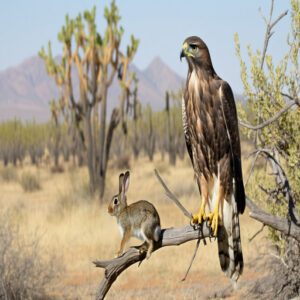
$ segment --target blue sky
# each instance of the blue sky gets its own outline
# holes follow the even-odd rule
[[[247,44],[251,44],[255,48],[262,49],[264,34],[264,23],[259,12],[260,7],[266,16],[269,11],[270,1],[266,0],[229,0],[225,1],[219,0],[164,0],[160,1],[140,0],[117,0],[122,18],[121,23],[125,30],[124,47],[131,33],[141,40],[139,49],[134,62],[140,69],[145,69],[155,56],[159,56],[175,71],[184,78],[187,71],[186,63],[180,63],[179,56],[183,40],[189,35],[198,35],[206,42],[210,50],[216,72],[224,79],[228,81],[236,92],[242,92],[242,86],[239,76],[239,64],[235,54],[233,37],[235,32],[239,34],[242,45],[245,49]],[[1,1],[0,8],[0,70],[19,64],[25,59],[37,54],[40,48],[51,40],[54,54],[61,54],[61,46],[57,40],[57,34],[64,22],[65,14],[75,17],[78,13],[97,5],[98,28],[101,33],[103,7],[111,1],[75,0],[43,0],[11,0],[9,1]],[[276,60],[282,57],[286,50],[286,37],[290,27],[290,16],[286,16],[275,29],[275,34],[270,45],[270,51]],[[275,0],[274,16],[291,7],[288,0]]]

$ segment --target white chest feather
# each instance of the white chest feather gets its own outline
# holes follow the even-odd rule
[[[199,89],[198,91],[199,87],[199,79],[196,72],[194,71],[192,71],[189,81],[189,90],[192,91],[196,98],[200,97],[199,96]]]

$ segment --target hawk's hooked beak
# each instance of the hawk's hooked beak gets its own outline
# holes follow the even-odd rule
[[[182,49],[180,55],[180,62],[184,56],[185,57],[186,57],[184,49]]]
[[[183,45],[182,50],[180,54],[180,60],[182,60],[182,57],[194,57],[194,55],[191,51],[191,49],[187,42],[186,41]]]
[[[182,49],[180,55],[180,59],[181,61],[183,57],[186,57],[188,46],[187,42],[185,42],[182,47]]]

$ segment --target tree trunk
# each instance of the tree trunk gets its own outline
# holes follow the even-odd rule
[[[95,170],[95,162],[94,164],[95,158],[94,160],[93,138],[91,122],[91,107],[87,107],[86,113],[85,114],[85,118],[84,123],[85,121],[86,140],[87,160],[88,169],[89,173],[89,183],[90,193],[92,194],[94,193],[96,189]]]
[[[101,99],[101,103],[100,124],[99,145],[99,162],[98,175],[97,173],[99,180],[99,194],[100,200],[103,198],[105,189],[106,166],[106,153],[105,155],[106,142],[105,138],[106,132],[106,121],[107,99],[107,87],[104,87],[103,90]]]

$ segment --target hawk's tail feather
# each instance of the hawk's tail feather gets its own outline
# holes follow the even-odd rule
[[[224,201],[223,224],[218,231],[218,242],[219,258],[221,267],[225,274],[234,281],[237,281],[239,277],[243,271],[243,256],[242,252],[240,235],[239,214],[236,202],[233,195],[230,202],[232,203],[227,203],[227,201]]]

